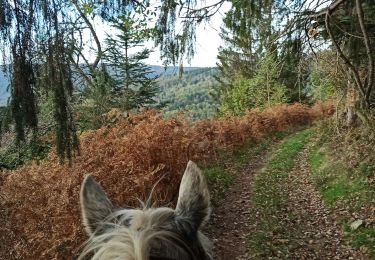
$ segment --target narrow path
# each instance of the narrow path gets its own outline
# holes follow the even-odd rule
[[[209,222],[208,231],[208,236],[212,241],[214,245],[213,252],[213,259],[218,260],[248,259],[247,254],[247,240],[250,230],[252,212],[249,201],[251,195],[255,173],[263,166],[264,154],[263,154],[252,157],[245,170],[238,174],[231,187],[226,191],[225,196],[218,207],[214,208]]]
[[[288,200],[287,207],[284,214],[289,217],[283,219],[290,232],[291,237],[285,238],[289,241],[290,259],[368,259],[345,242],[341,226],[336,221],[331,213],[323,203],[320,194],[315,188],[311,179],[308,162],[309,144],[297,155],[295,167],[289,173],[288,180],[285,184],[285,190]]]
[[[332,213],[323,203],[319,193],[315,188],[310,175],[310,168],[308,164],[308,156],[310,143],[302,149],[295,158],[295,164],[280,186],[282,195],[287,200],[282,208],[269,217],[274,219],[283,232],[276,231],[269,234],[271,240],[264,245],[270,249],[266,255],[248,251],[249,237],[260,228],[259,223],[263,221],[258,212],[251,204],[251,197],[254,191],[255,174],[265,174],[260,171],[263,165],[265,154],[250,159],[248,166],[242,173],[238,175],[219,206],[214,209],[208,229],[208,236],[214,244],[214,259],[224,260],[265,259],[351,259],[358,260],[370,258],[347,244],[341,227],[334,218]]]

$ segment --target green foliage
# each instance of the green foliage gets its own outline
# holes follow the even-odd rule
[[[91,103],[95,109],[95,113],[99,115],[109,111],[109,110],[113,103],[111,93],[115,87],[115,83],[108,73],[104,67],[102,71],[97,70],[93,78],[93,85],[89,88],[85,89],[85,93],[84,94],[86,98],[85,102]]]
[[[362,176],[366,177],[370,177],[374,174],[375,170],[375,164],[367,161],[364,161],[360,163],[359,167],[359,171],[362,175]]]
[[[9,107],[0,107],[0,141],[5,132],[9,131],[10,125],[12,121],[11,112]]]
[[[324,20],[324,15],[320,19],[326,23],[325,31],[322,34],[322,36],[331,40],[334,44],[335,49],[338,50],[338,56],[345,65],[343,69],[350,72],[343,75],[348,82],[346,89],[348,89],[355,85],[356,90],[360,93],[359,97],[362,108],[370,108],[375,98],[373,91],[375,83],[374,65],[373,61],[375,57],[375,52],[372,41],[375,35],[374,29],[375,23],[375,2],[371,0],[363,0],[361,1],[347,1],[343,2],[338,10],[331,12],[329,17]]]
[[[81,94],[83,100],[78,104],[76,106],[77,125],[80,131],[91,129],[95,129],[101,127],[105,122],[104,114],[108,112],[112,108],[115,106],[113,94],[113,90],[115,87],[115,82],[112,78],[107,71],[105,66],[100,70],[96,70],[93,76],[92,84],[88,87],[83,90]]]
[[[87,3],[84,3],[82,7],[83,9],[83,11],[85,15],[89,15],[93,13],[93,6]]]
[[[61,162],[62,164],[66,158],[70,161],[74,153],[79,151],[79,142],[78,137],[76,134],[76,129],[73,114],[73,109],[70,101],[73,91],[71,64],[69,57],[69,51],[63,41],[59,36],[50,48],[54,48],[57,51],[48,53],[46,65],[46,81],[53,93],[53,98],[54,110],[53,108],[54,119],[57,123],[55,130],[56,136],[56,148]]]
[[[195,69],[184,73],[181,76],[177,75],[165,76],[161,77],[156,81],[160,89],[160,93],[158,95],[159,103],[165,104],[163,110],[166,115],[172,115],[183,111],[194,120],[199,119],[212,117],[212,116],[216,115],[218,104],[211,95],[216,84],[214,77],[218,70],[211,68],[203,68],[199,69]]]
[[[360,200],[365,201],[369,199],[367,191],[369,191],[370,187],[366,182],[362,174],[354,174],[340,161],[330,161],[328,156],[320,150],[318,145],[316,145],[310,150],[309,159],[309,163],[312,170],[314,183],[320,191],[323,199],[328,205],[332,205],[339,200],[350,200],[354,198],[360,198]],[[362,170],[367,169],[360,165],[359,172],[362,173]]]
[[[360,248],[364,248],[365,247],[369,249],[371,259],[375,259],[375,227],[360,227],[356,230],[352,230],[350,229],[350,225],[346,224],[345,227],[346,235],[352,242],[355,247]]]
[[[36,80],[32,62],[27,56],[21,46],[17,48],[15,45],[14,56],[13,71],[11,83],[11,93],[12,97],[10,102],[11,114],[15,124],[16,142],[19,143],[25,140],[25,130],[29,128],[33,130],[34,134],[36,134],[38,122],[37,118],[37,114],[34,89],[36,84]]]
[[[266,256],[270,254],[275,250],[275,246],[272,242],[273,237],[277,234],[288,234],[288,230],[284,230],[283,226],[281,226],[276,216],[283,215],[280,211],[285,204],[286,199],[283,194],[283,190],[282,183],[286,181],[289,172],[293,167],[295,163],[295,158],[309,140],[313,130],[309,129],[298,133],[286,139],[277,149],[272,157],[267,161],[263,171],[258,175],[255,181],[255,189],[253,197],[251,199],[256,209],[259,214],[260,222],[255,231],[249,237],[251,247],[258,256]]]
[[[221,108],[219,108],[222,114],[227,114],[240,115],[244,113],[246,109],[250,108],[255,107],[258,87],[258,83],[254,80],[250,80],[238,79],[233,82],[232,87],[226,92],[222,98]]]
[[[30,160],[42,160],[47,157],[48,153],[50,149],[50,146],[40,140],[34,140],[32,139],[29,143],[23,142],[20,144],[16,144],[14,143],[0,149],[0,168],[14,169],[19,166]]]
[[[317,188],[321,192],[324,202],[334,208],[336,203],[348,205],[346,211],[353,212],[357,211],[373,202],[375,198],[375,191],[370,183],[366,182],[366,178],[370,176],[373,169],[372,165],[366,162],[362,162],[357,169],[351,169],[340,160],[335,159],[329,154],[327,145],[322,143],[320,139],[311,149],[309,155],[309,162],[312,172],[313,179]],[[344,225],[346,236],[352,244],[358,248],[365,245],[370,251],[370,256],[375,257],[375,229],[370,225],[365,227],[361,227],[356,230],[351,230],[350,226],[352,219],[351,215],[341,216],[340,220]]]
[[[302,91],[306,70],[301,65],[304,58],[302,44],[304,40],[302,38],[305,25],[301,25],[299,21],[293,20],[293,15],[290,9],[285,8],[284,2],[274,1],[253,1],[250,3],[245,0],[235,1],[230,1],[232,4],[231,8],[226,14],[223,27],[220,35],[226,45],[220,49],[218,56],[219,61],[218,66],[220,73],[217,77],[222,86],[218,90],[219,94],[226,95],[228,90],[234,85],[238,78],[246,79],[252,79],[256,73],[258,67],[273,55],[274,62],[277,64],[278,76],[279,81],[287,90],[286,94],[289,101],[301,101],[303,96]],[[298,9],[302,3],[297,1],[290,1],[288,4]],[[274,24],[279,24],[279,26],[274,26]],[[280,35],[286,33],[281,38]],[[288,29],[282,26],[289,27]]]
[[[320,67],[320,68],[316,65],[314,65],[310,74],[309,82],[311,95],[313,100],[318,101],[325,101],[334,97],[335,92],[335,88],[331,78],[330,77],[328,73],[330,72],[322,70],[324,69]]]
[[[277,64],[271,55],[267,55],[265,59],[262,60],[259,67],[256,72],[254,77],[250,79],[244,79],[240,77],[235,80],[231,88],[227,89],[222,98],[222,103],[220,109],[221,114],[242,115],[247,109],[257,107],[263,108],[282,103],[287,102],[286,93],[286,87],[282,84],[278,82],[278,68]]]
[[[108,48],[104,58],[117,74],[114,78],[115,82],[114,92],[115,94],[115,102],[127,111],[132,109],[152,105],[156,103],[154,97],[157,92],[157,88],[155,84],[155,77],[148,77],[152,72],[150,66],[146,65],[145,61],[149,56],[151,52],[148,48],[144,48],[140,51],[135,51],[135,48],[143,47],[143,42],[153,36],[154,30],[147,27],[147,22],[144,18],[140,18],[136,15],[127,11],[118,21],[114,21],[112,26],[120,32],[114,37],[109,36],[106,40]]]

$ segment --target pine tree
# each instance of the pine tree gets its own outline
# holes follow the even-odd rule
[[[279,82],[279,65],[271,54],[266,54],[264,59],[260,61],[258,68],[255,72],[254,78],[248,79],[238,76],[230,87],[226,89],[222,96],[221,105],[219,109],[222,114],[237,115],[241,115],[248,109],[257,107],[262,108],[286,102],[287,100],[287,88]]]
[[[289,27],[288,19],[291,14],[290,9],[285,8],[285,1],[255,1],[242,0],[238,1],[232,1],[232,9],[225,15],[221,36],[227,46],[221,48],[218,56],[219,62],[218,66],[220,71],[218,79],[221,84],[219,92],[225,92],[226,88],[231,87],[238,78],[245,79],[251,79],[254,75],[261,60],[267,59],[267,55],[273,54],[275,59],[280,65],[280,71],[278,79],[289,89],[288,93],[290,101],[295,101],[300,100],[301,93],[300,86],[295,83],[298,82],[301,72],[299,65],[303,56],[301,38],[304,31],[297,29],[297,25],[293,25],[287,31],[281,24],[285,23]],[[291,7],[300,3],[296,3],[286,1]]]
[[[154,98],[157,92],[157,87],[155,83],[156,77],[150,77],[152,72],[151,67],[145,64],[145,61],[149,56],[151,52],[149,49],[144,47],[144,41],[150,38],[153,34],[153,30],[148,28],[146,20],[138,18],[135,14],[125,13],[118,21],[112,24],[119,32],[115,37],[108,37],[106,41],[108,46],[108,50],[104,57],[104,59],[115,72],[116,76],[115,80],[116,84],[114,91],[116,97],[116,101],[124,110],[128,111],[132,109],[146,106],[150,106],[156,103]],[[142,48],[139,52],[136,50]]]

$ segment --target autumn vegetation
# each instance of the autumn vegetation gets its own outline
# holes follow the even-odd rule
[[[264,110],[250,110],[243,116],[204,120],[193,123],[186,121],[182,116],[165,120],[158,111],[153,110],[125,117],[116,109],[106,115],[119,121],[112,125],[107,125],[97,130],[87,131],[81,134],[81,153],[74,158],[71,165],[58,163],[56,152],[51,152],[46,160],[40,162],[32,161],[12,172],[3,172],[1,176],[1,216],[6,222],[0,227],[1,238],[0,257],[4,259],[16,258],[27,259],[69,259],[78,253],[85,238],[80,218],[78,196],[81,182],[84,175],[91,174],[102,184],[109,195],[119,205],[138,206],[138,199],[145,200],[156,181],[161,180],[157,186],[153,195],[158,204],[171,205],[175,199],[181,175],[188,160],[190,159],[201,163],[215,160],[217,152],[221,150],[233,150],[241,146],[245,140],[259,141],[263,136],[295,127],[309,124],[315,119],[332,113],[333,109],[331,103],[322,103],[311,108],[301,104],[281,105]]]
[[[348,230],[348,236],[357,247],[364,247],[375,256],[374,201],[375,156],[373,152],[375,143],[375,48],[375,3],[369,0],[295,1],[224,0],[207,5],[206,1],[168,1],[130,0],[84,1],[0,0],[0,50],[1,68],[7,79],[6,85],[9,90],[9,100],[0,110],[0,259],[71,259],[78,254],[86,237],[81,224],[78,196],[83,177],[91,173],[117,205],[133,207],[148,198],[155,183],[160,180],[153,194],[156,204],[173,206],[182,172],[190,159],[202,165],[218,162],[222,151],[232,153],[249,142],[257,143],[267,136],[288,130],[307,126],[321,118],[315,132],[309,129],[304,142],[313,144],[309,157],[314,186],[321,193],[324,203],[344,216],[336,219],[346,229],[360,217],[363,225],[357,230]],[[196,53],[197,28],[218,14],[223,16],[220,34],[224,44],[218,50],[216,67],[195,69],[183,74],[183,62],[190,61]],[[148,61],[153,50],[159,49],[161,63],[180,72],[161,76]],[[112,33],[103,38],[97,27],[98,23],[109,28]],[[268,180],[263,184],[268,192],[279,187]],[[298,141],[295,156],[303,145]],[[225,13],[221,8],[230,5]]]

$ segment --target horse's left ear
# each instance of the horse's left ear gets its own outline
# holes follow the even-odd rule
[[[106,217],[107,217],[114,211],[114,207],[101,187],[90,175],[85,177],[81,187],[80,198],[81,210],[83,221],[86,231],[89,235],[93,234],[96,229],[102,224]]]
[[[205,222],[209,219],[210,211],[211,213],[210,202],[210,197],[209,192],[205,178],[203,174],[196,164],[191,161],[189,161],[186,169],[182,178],[179,191],[179,195],[175,212],[179,220],[186,220],[191,223],[192,227],[196,230]]]

